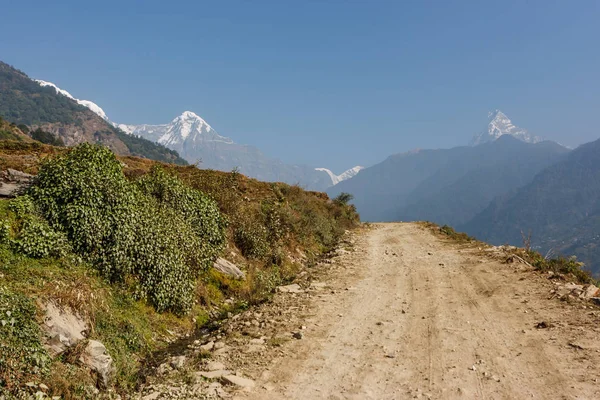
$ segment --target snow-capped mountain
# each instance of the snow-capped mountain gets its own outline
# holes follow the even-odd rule
[[[39,85],[53,87],[57,92],[88,108],[92,111],[117,128],[128,134],[138,136],[165,146],[170,149],[177,151],[182,158],[192,163],[200,162],[202,167],[225,171],[230,171],[236,168],[242,173],[250,177],[265,181],[278,181],[293,184],[299,184],[310,190],[324,190],[329,187],[356,174],[363,167],[356,167],[349,170],[340,175],[336,175],[325,169],[315,169],[309,166],[286,164],[279,160],[265,155],[253,146],[236,144],[232,139],[220,135],[203,119],[193,112],[189,111],[184,112],[169,123],[156,125],[144,124],[136,125],[115,123],[111,121],[101,107],[91,101],[77,99],[68,92],[47,81],[35,80]]]
[[[190,111],[186,111],[172,120],[169,124],[151,125],[132,125],[120,124],[114,125],[127,133],[137,135],[161,144],[169,148],[178,147],[184,147],[184,143],[192,143],[208,141],[215,141],[230,144],[234,143],[232,139],[220,135],[204,120],[196,114]]]
[[[103,109],[96,104],[90,101],[86,100],[81,100],[74,97],[69,92],[58,87],[53,83],[41,80],[35,80],[40,86],[45,87],[51,87],[55,89],[57,93],[61,94],[75,101],[79,104],[86,107],[98,115],[106,121],[110,122],[106,114]]]
[[[131,125],[121,124],[115,125],[127,133],[139,136],[158,143],[178,152],[183,158],[192,163],[200,162],[202,167],[225,171],[230,171],[237,168],[245,175],[264,181],[279,181],[291,184],[299,184],[311,190],[324,190],[334,184],[333,180],[329,175],[308,166],[286,164],[277,159],[266,156],[258,149],[252,146],[235,143],[232,139],[218,134],[206,121],[196,114],[190,111],[186,111],[167,124],[151,125]]]
[[[474,136],[470,143],[471,146],[475,146],[484,143],[496,140],[503,135],[510,135],[518,139],[528,143],[537,143],[543,141],[543,138],[530,134],[526,129],[515,126],[509,118],[504,113],[499,110],[496,110],[488,114],[489,122],[486,130]]]
[[[315,170],[327,173],[331,179],[334,185],[335,185],[343,181],[351,178],[358,174],[365,167],[361,166],[356,166],[347,170],[339,175],[334,174],[332,171],[326,168],[315,168]]]

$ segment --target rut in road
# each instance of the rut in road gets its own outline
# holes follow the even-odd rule
[[[346,273],[338,280],[340,294],[321,301],[309,322],[314,327],[305,338],[292,344],[287,356],[276,361],[250,396],[255,399],[400,399],[407,398],[464,399],[600,399],[600,386],[597,382],[600,370],[600,335],[597,327],[590,326],[585,312],[547,297],[549,283],[535,273],[491,259],[475,248],[443,240],[418,223],[377,224],[366,233],[354,252],[345,256]],[[535,329],[536,322],[554,321],[555,329]],[[574,342],[585,343],[582,350],[568,345]]]

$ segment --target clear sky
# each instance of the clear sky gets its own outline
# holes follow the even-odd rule
[[[328,167],[337,172],[357,164],[372,165],[392,154],[415,148],[441,148],[467,144],[471,136],[485,127],[489,110],[500,108],[520,127],[571,146],[600,138],[600,1],[399,1],[315,1],[311,0],[235,1],[50,1],[6,0],[1,6],[0,59],[37,78],[54,82],[78,98],[91,100],[102,106],[112,120],[121,123],[166,123],[187,109],[198,113],[221,134],[254,146],[285,161]]]

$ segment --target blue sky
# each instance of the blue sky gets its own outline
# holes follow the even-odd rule
[[[338,172],[355,164],[372,165],[392,154],[415,148],[443,148],[466,144],[472,135],[486,127],[487,111],[500,108],[517,124],[534,133],[572,146],[599,138],[598,117],[600,106],[600,1],[299,1],[106,1],[98,2],[9,0],[3,3],[0,30],[0,59],[36,78],[52,81],[79,98],[92,100],[101,105],[113,121],[124,123],[165,123],[187,109],[198,113],[220,133],[238,142],[251,144],[285,161],[328,167]]]

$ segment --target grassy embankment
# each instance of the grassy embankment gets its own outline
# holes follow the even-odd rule
[[[85,397],[88,389],[96,384],[94,376],[77,362],[84,344],[70,349],[56,359],[51,359],[42,345],[40,328],[43,305],[51,301],[79,313],[89,324],[88,338],[103,342],[114,360],[117,372],[113,384],[115,391],[127,394],[138,382],[140,368],[156,351],[227,313],[267,300],[276,286],[293,278],[301,263],[312,264],[333,248],[345,231],[357,225],[358,217],[353,207],[339,201],[330,201],[324,193],[309,192],[284,184],[259,182],[234,172],[228,173],[162,164],[134,157],[117,157],[90,145],[73,150],[34,143],[2,141],[0,145],[0,169],[12,168],[39,175],[37,183],[27,196],[0,202],[0,355],[0,396],[35,392],[26,383],[42,383],[48,386],[47,394],[73,398]],[[246,272],[246,280],[235,280],[208,267],[218,254],[236,263]]]

